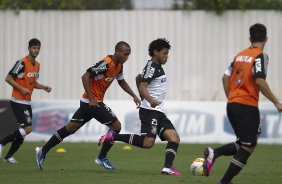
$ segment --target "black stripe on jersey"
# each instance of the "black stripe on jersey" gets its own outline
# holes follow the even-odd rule
[[[153,79],[159,77],[163,75],[165,75],[164,71],[161,65],[159,64],[157,64],[151,61],[148,61],[148,62],[144,69],[143,70],[142,74],[141,75],[141,81],[146,82],[149,84]]]
[[[123,65],[122,65],[121,69],[116,78],[117,78],[118,81],[120,78],[123,78]]]
[[[152,61],[148,61],[148,62],[144,69],[143,73],[142,78],[146,79],[150,77],[150,71],[152,63]]]
[[[25,65],[23,61],[19,60],[18,60],[13,67],[9,72],[9,74],[13,76],[14,77],[15,77],[21,73],[23,73],[25,69]]]
[[[255,59],[253,68],[254,70],[254,74],[255,78],[261,78],[265,79],[266,77],[266,70],[268,62],[268,56],[265,54],[262,54],[258,55]]]
[[[100,61],[91,67],[87,69],[87,72],[89,72],[91,77],[94,77],[99,75],[104,74],[107,72],[109,65],[106,61],[102,60],[103,61]]]

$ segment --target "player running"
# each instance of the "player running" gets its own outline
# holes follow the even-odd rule
[[[34,89],[41,89],[49,93],[51,91],[51,87],[43,85],[38,82],[39,76],[40,63],[34,59],[40,54],[41,43],[38,39],[34,38],[29,41],[28,48],[29,54],[25,57],[16,62],[14,66],[10,71],[6,77],[6,82],[13,87],[12,96],[10,100],[10,103],[14,113],[18,121],[19,128],[8,135],[4,139],[0,140],[0,159],[2,156],[2,152],[3,148],[7,143],[12,142],[11,146],[8,152],[4,158],[4,161],[10,163],[19,163],[13,156],[23,143],[26,135],[30,134],[32,130],[32,116],[31,97]]]
[[[136,77],[136,82],[142,101],[139,111],[139,114],[141,122],[141,135],[135,134],[119,134],[115,131],[110,130],[100,139],[99,144],[107,144],[114,141],[120,141],[142,148],[149,149],[155,144],[156,136],[158,135],[162,141],[167,141],[167,145],[165,155],[165,163],[160,173],[168,175],[179,176],[180,172],[173,167],[173,162],[175,158],[180,140],[179,136],[173,125],[164,112],[164,102],[166,94],[166,90],[167,78],[163,69],[162,66],[167,62],[169,51],[171,47],[169,43],[166,39],[156,39],[150,43],[148,52],[151,58],[146,65],[141,74]]]
[[[114,79],[117,79],[118,83],[123,90],[133,97],[133,100],[139,108],[141,102],[124,79],[123,74],[123,65],[127,60],[131,52],[131,49],[128,43],[121,41],[116,44],[114,55],[108,55],[101,61],[89,68],[82,77],[82,81],[85,91],[80,101],[80,108],[77,110],[68,124],[57,131],[42,148],[38,147],[35,148],[36,154],[36,160],[39,170],[42,170],[43,163],[49,150],[61,142],[67,137],[76,132],[82,126],[93,118],[118,133],[121,129],[121,125],[115,114],[113,112],[107,105],[103,103],[104,96],[107,89],[110,86]],[[113,145],[111,142],[103,145],[99,154],[94,162],[106,169],[113,170],[117,169],[108,161],[107,153]]]
[[[260,126],[260,115],[258,107],[259,94],[260,90],[264,96],[265,96],[274,104],[278,111],[282,112],[282,105],[273,94],[268,85],[265,79],[267,74],[268,56],[263,51],[265,45],[267,40],[267,34],[266,27],[263,25],[258,23],[251,26],[249,30],[251,45],[250,47],[238,53],[224,74],[223,79],[223,84],[226,95],[228,99],[227,108],[227,114],[238,141],[227,144],[215,149],[209,147],[204,150],[204,155],[205,159],[204,166],[204,171],[206,176],[210,176],[211,169],[216,159],[217,158],[223,155],[234,155],[228,168],[225,174],[219,183],[220,184],[230,184],[232,179],[237,175],[246,164],[249,157],[255,149],[261,131]]]

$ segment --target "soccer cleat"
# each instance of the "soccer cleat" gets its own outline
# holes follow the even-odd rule
[[[112,130],[110,128],[107,133],[105,135],[101,136],[100,140],[99,138],[98,146],[102,145],[104,142],[109,143],[113,143],[115,140],[116,133]]]
[[[214,163],[216,158],[215,159],[214,150],[212,148],[208,147],[209,148],[205,148],[204,153],[204,159],[203,168],[204,174],[205,176],[209,176],[211,171],[211,169]]]
[[[116,170],[116,167],[115,167],[111,164],[107,158],[103,158],[103,159],[96,158],[95,161],[96,164],[105,168],[106,169],[112,170]]]
[[[161,172],[161,174],[167,175],[180,176],[181,176],[181,173],[174,168],[175,167],[168,168],[164,167]]]
[[[219,184],[225,184],[221,182],[221,181],[219,182],[217,183]],[[229,184],[233,184],[230,182],[226,183]]]
[[[0,146],[0,160],[2,157],[3,145],[1,143]]]
[[[4,161],[8,163],[15,164],[19,162],[13,157],[9,157],[11,158],[5,158]]]
[[[42,171],[43,167],[43,163],[45,158],[45,156],[42,152],[42,148],[38,147],[35,148],[35,153],[37,166],[40,171]]]

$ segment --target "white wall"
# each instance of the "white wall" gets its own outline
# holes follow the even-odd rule
[[[12,11],[0,11],[0,82],[0,98],[10,98],[11,88],[3,82],[6,75],[17,59],[27,55],[27,43],[30,38],[37,37],[42,41],[42,50],[38,58],[41,63],[40,82],[48,84],[54,88],[51,94],[35,91],[32,99],[79,99],[83,91],[80,77],[88,67],[101,59],[107,54],[113,53],[115,43],[121,40],[127,41],[132,46],[132,53],[124,68],[125,77],[129,83],[137,91],[134,84],[134,78],[145,64],[148,58],[147,49],[149,42],[159,37],[165,37],[171,41],[172,47],[169,60],[165,67],[168,78],[168,100],[225,100],[221,82],[222,75],[227,65],[238,51],[249,46],[248,37],[248,29],[250,25],[260,21],[268,27],[269,40],[265,50],[270,55],[270,64],[268,70],[268,82],[276,95],[282,97],[282,90],[280,73],[282,68],[281,36],[282,28],[282,13],[274,11],[229,11],[220,16],[211,12],[197,11],[190,11],[186,12],[180,11],[20,11],[18,14]],[[106,95],[106,99],[131,99],[120,89],[114,89],[118,87],[116,81]]]

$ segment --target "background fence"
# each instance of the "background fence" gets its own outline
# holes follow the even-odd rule
[[[10,98],[11,88],[3,82],[7,73],[16,61],[27,54],[27,43],[30,38],[37,37],[42,41],[42,49],[38,59],[41,63],[40,82],[53,86],[53,91],[49,94],[42,92],[35,92],[32,99],[79,99],[83,91],[81,77],[87,68],[101,59],[106,55],[113,53],[115,44],[121,40],[127,41],[132,46],[132,53],[124,68],[125,78],[136,92],[134,78],[145,64],[148,58],[147,49],[149,42],[159,37],[166,37],[171,43],[172,47],[169,60],[165,67],[168,78],[168,100],[225,100],[224,94],[221,83],[221,77],[227,66],[237,52],[249,46],[248,36],[248,27],[257,22],[267,25],[269,38],[265,51],[270,55],[270,64],[268,70],[268,81],[276,95],[282,97],[281,79],[280,74],[282,67],[281,37],[282,27],[282,13],[274,11],[228,11],[220,16],[210,12],[200,11],[72,11],[21,11],[17,13],[12,11],[0,11],[0,67],[0,98],[5,99]],[[121,99],[126,100],[131,98],[121,90],[117,90],[112,86],[105,97],[110,100]],[[118,86],[115,81],[114,86]]]

